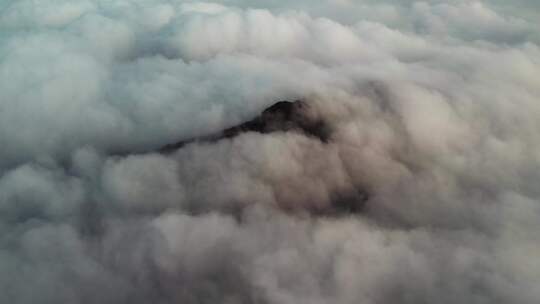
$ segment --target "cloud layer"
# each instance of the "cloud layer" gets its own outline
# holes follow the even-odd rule
[[[21,303],[539,303],[540,241],[540,102],[540,40],[535,1],[519,1],[512,5],[498,1],[318,1],[223,1],[219,3],[173,1],[25,0],[0,2],[0,302]],[[179,139],[209,134],[251,118],[275,101],[300,99],[307,100],[333,129],[328,144],[293,132],[265,134],[250,133],[213,143],[192,144],[168,156],[148,152]],[[312,213],[332,209],[337,199],[363,204],[363,190],[371,195],[359,214]]]

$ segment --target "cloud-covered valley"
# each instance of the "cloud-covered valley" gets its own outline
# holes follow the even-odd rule
[[[156,0],[139,1],[65,0],[0,1],[0,303],[486,303],[538,303],[540,299],[540,189],[540,18],[537,1],[372,1],[254,1],[230,0],[217,3]],[[278,100],[304,100],[331,130],[326,141],[296,132],[246,133],[216,141],[191,143],[170,154],[154,153],[165,144],[211,134],[251,119]],[[356,212],[335,212],[336,202],[345,200]]]

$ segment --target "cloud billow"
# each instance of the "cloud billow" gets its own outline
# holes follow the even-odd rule
[[[500,1],[427,1],[412,3],[404,1],[224,1],[220,2],[57,0],[48,3],[26,0],[0,3],[0,264],[0,303],[538,303],[539,266],[540,180],[540,30],[533,20],[535,3],[522,1],[511,7]],[[297,132],[246,133],[216,141],[191,143],[171,154],[152,153],[167,143],[214,133],[251,119],[277,100],[305,100],[331,131],[326,141]],[[335,211],[337,200],[362,207],[351,212]]]

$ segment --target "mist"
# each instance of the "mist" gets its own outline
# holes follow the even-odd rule
[[[539,303],[540,299],[540,172],[540,25],[537,1],[366,1],[256,1],[226,0],[218,2],[102,0],[0,1],[0,303],[322,303]],[[249,120],[279,100],[303,100],[330,129],[327,141],[296,132],[245,133],[215,141],[192,142],[169,154],[157,153],[162,146],[185,139],[203,137]],[[344,200],[349,209],[335,207]]]

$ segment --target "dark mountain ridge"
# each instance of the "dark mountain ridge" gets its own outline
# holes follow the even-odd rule
[[[226,129],[218,133],[204,136],[186,139],[163,146],[158,151],[164,154],[172,153],[188,144],[198,142],[215,142],[223,139],[232,138],[246,132],[255,132],[265,134],[275,132],[296,132],[327,142],[330,135],[330,129],[327,123],[317,115],[315,113],[309,104],[300,100],[292,102],[288,101],[280,101],[267,108],[258,116],[246,122]]]

